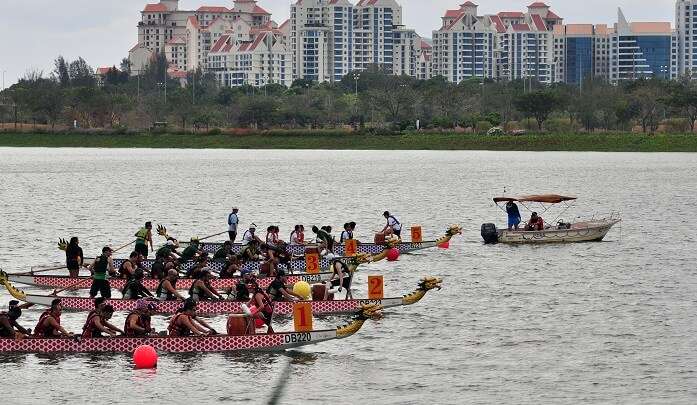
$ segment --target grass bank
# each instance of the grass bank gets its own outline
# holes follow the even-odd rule
[[[95,132],[85,133],[26,133],[0,132],[0,146],[9,147],[83,147],[106,148],[181,148],[270,149],[346,149],[369,150],[483,150],[506,151],[602,151],[625,152],[697,152],[697,135],[685,134],[660,134],[652,135],[625,133],[569,134],[530,134],[519,136],[491,136],[457,133],[432,133],[426,132],[391,135],[378,135],[356,134],[337,131],[272,131],[240,135],[220,134],[119,134]]]

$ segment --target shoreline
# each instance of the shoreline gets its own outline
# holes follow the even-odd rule
[[[142,133],[120,134],[106,131],[74,132],[14,132],[0,131],[0,147],[44,147],[51,148],[72,147],[95,148],[136,148],[213,149],[287,149],[324,150],[426,150],[521,151],[624,152],[697,152],[697,135],[687,134],[588,133],[562,134],[536,134],[492,136],[457,132],[418,132],[395,134],[365,134],[337,131],[271,131],[242,134],[208,133],[170,133],[158,134]]]

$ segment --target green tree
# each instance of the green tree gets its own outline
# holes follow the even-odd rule
[[[520,95],[515,98],[514,103],[516,109],[522,113],[527,118],[534,117],[537,123],[539,131],[541,131],[544,123],[552,112],[557,109],[559,104],[556,96],[551,90],[537,90],[530,93]]]

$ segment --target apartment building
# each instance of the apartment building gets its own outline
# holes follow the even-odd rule
[[[274,83],[288,86],[292,85],[292,54],[289,50],[286,41],[288,34],[285,28],[290,24],[287,22],[278,27],[270,22],[263,26],[251,29],[248,38],[240,40],[233,29],[223,34],[212,47],[208,54],[207,70],[214,73],[220,85],[231,87],[244,85],[261,86]]]
[[[422,80],[426,80],[432,77],[432,45],[419,36],[415,30],[401,26],[396,28],[393,32],[394,44],[392,70],[393,75],[404,75],[416,78]]]
[[[441,28],[433,33],[433,74],[442,76],[452,82],[457,83],[471,78],[492,79],[497,78],[497,65],[498,53],[497,49],[498,35],[505,33],[505,27],[498,16],[479,16],[477,12],[479,6],[468,0],[457,9],[447,10],[442,19]]]
[[[207,54],[213,45],[224,33],[236,26],[240,32],[246,27],[260,27],[270,22],[270,14],[258,5],[256,0],[233,0],[233,8],[204,6],[194,10],[179,10],[179,0],[162,0],[158,3],[147,4],[141,13],[141,20],[138,24],[138,42],[129,53],[130,62],[140,68],[132,72],[136,74],[147,66],[150,57],[156,52],[164,53],[172,65],[181,71],[204,68],[207,61]]]
[[[676,0],[676,15],[675,19],[676,39],[675,43],[676,51],[676,55],[675,74],[693,77],[697,72],[697,0]]]

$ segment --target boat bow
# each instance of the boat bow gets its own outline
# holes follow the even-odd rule
[[[362,306],[360,311],[356,315],[353,321],[346,325],[337,328],[336,335],[339,338],[344,338],[352,335],[358,332],[366,321],[370,319],[373,320],[379,320],[382,316],[382,306],[377,304],[367,304]]]
[[[0,270],[0,283],[3,284],[8,291],[14,298],[22,301],[26,301],[26,294],[22,291],[13,286],[9,281],[7,275],[4,271]]]
[[[402,297],[403,305],[410,305],[415,303],[421,300],[425,296],[428,291],[435,289],[441,290],[442,278],[434,277],[426,277],[421,280],[417,289],[413,292]]]

